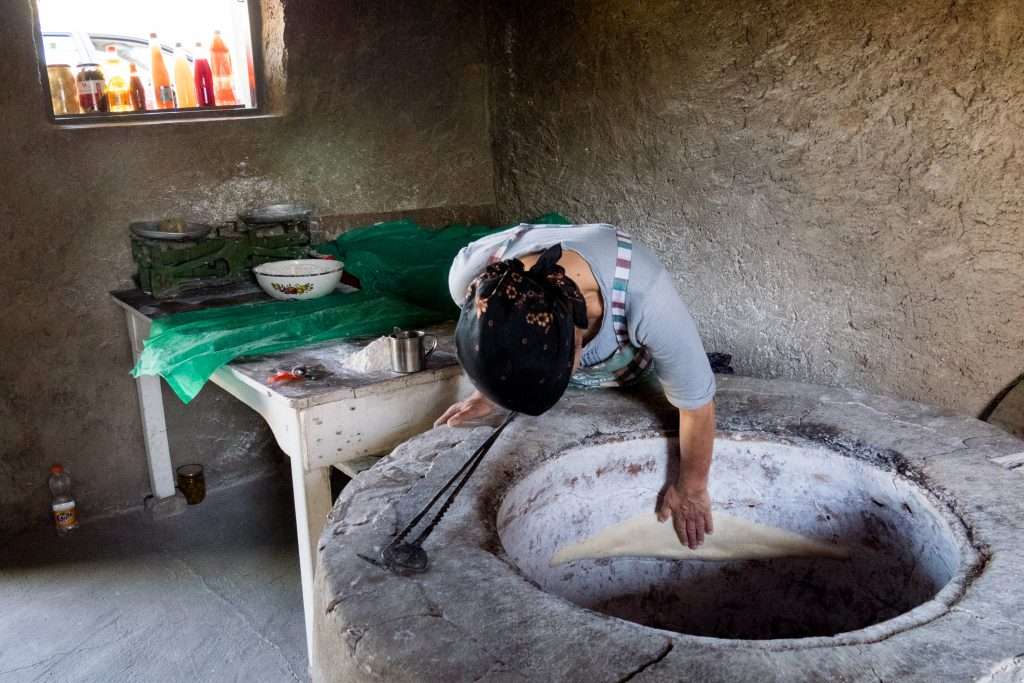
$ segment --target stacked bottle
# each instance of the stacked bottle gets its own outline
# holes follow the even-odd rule
[[[150,33],[151,73],[154,95],[155,109],[171,109],[175,108],[174,92],[171,85],[170,77],[163,58],[163,51],[155,33]]]
[[[174,84],[178,108],[197,108],[196,90],[192,68],[181,42],[175,44],[174,61]]]
[[[198,107],[214,107],[217,103],[214,91],[214,82],[210,62],[206,57],[201,43],[197,42],[195,46],[194,67],[194,86]]]
[[[215,101],[218,106],[238,105],[233,86],[233,73],[230,52],[219,31],[215,31],[210,48],[210,64],[213,78]]]
[[[147,111],[147,104],[146,91],[138,74],[136,65],[134,63],[130,65],[130,95],[133,108],[136,111]]]
[[[256,102],[256,86],[254,60],[251,45],[246,45],[247,71],[249,91],[249,100],[247,104],[249,106],[254,106]]]
[[[109,112],[130,112],[134,110],[131,97],[130,81],[131,81],[130,71],[123,59],[119,56],[115,45],[107,45],[106,50],[106,56],[103,66],[103,72],[106,77],[106,93]]]

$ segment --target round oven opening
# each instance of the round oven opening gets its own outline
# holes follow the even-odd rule
[[[827,636],[858,630],[897,617],[934,598],[961,568],[960,537],[928,494],[911,481],[866,462],[818,447],[763,440],[717,439],[710,488],[713,510],[845,549],[847,558],[811,557],[715,561],[620,557],[575,560],[564,564],[551,564],[556,552],[636,515],[654,512],[657,496],[670,476],[666,465],[674,461],[678,443],[667,438],[649,438],[575,448],[541,465],[507,491],[498,512],[498,531],[505,553],[540,588],[585,608],[647,626],[688,634],[719,638],[759,640]]]

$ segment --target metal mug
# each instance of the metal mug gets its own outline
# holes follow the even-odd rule
[[[408,331],[397,330],[389,337],[390,343],[391,366],[394,372],[405,374],[418,372],[424,369],[426,360],[437,348],[438,340],[436,336],[420,331],[412,330]],[[425,341],[428,337],[432,340],[428,350],[425,346]]]

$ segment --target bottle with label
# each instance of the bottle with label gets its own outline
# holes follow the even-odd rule
[[[107,111],[105,77],[98,63],[81,63],[77,65],[78,73],[76,77],[79,100],[82,112],[90,113]]]
[[[233,86],[233,73],[230,52],[219,31],[215,31],[210,48],[210,63],[213,77],[215,98],[218,106],[233,105],[238,105]]]
[[[164,59],[162,47],[155,33],[150,33],[151,75],[156,109],[173,109],[175,105],[175,100],[168,71]]]
[[[146,91],[138,74],[136,65],[134,63],[130,65],[130,94],[133,107],[135,111],[146,111]]]
[[[194,67],[194,86],[198,107],[211,107],[216,105],[217,101],[214,94],[214,88],[213,77],[210,63],[206,56],[201,43],[197,42],[195,46]]]
[[[103,71],[106,78],[107,101],[110,112],[130,112],[134,110],[132,103],[130,89],[130,72],[128,66],[123,59],[119,56],[115,45],[106,45],[106,56],[103,66]]]
[[[186,52],[180,42],[175,44],[174,61],[174,84],[177,103],[178,108],[197,108],[196,91],[193,72]]]
[[[51,505],[56,530],[59,535],[64,535],[68,534],[79,526],[76,502],[71,495],[71,479],[60,464],[55,464],[51,467],[48,485],[53,497]]]

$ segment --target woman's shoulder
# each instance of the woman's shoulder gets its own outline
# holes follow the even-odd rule
[[[667,274],[667,269],[656,251],[651,247],[640,240],[632,239],[631,270],[631,275],[629,288],[631,292],[645,292],[656,287]]]

